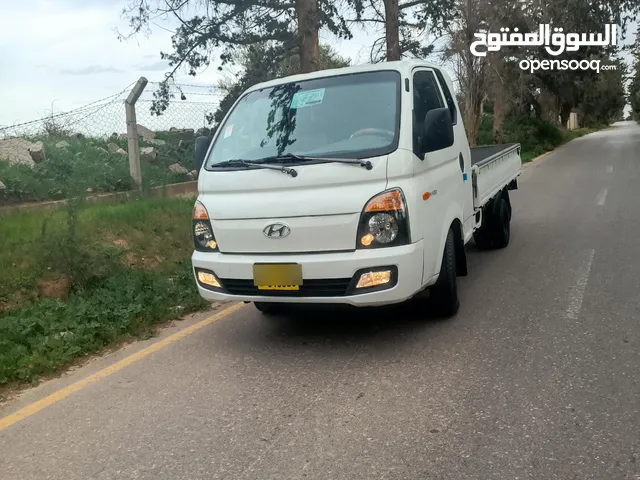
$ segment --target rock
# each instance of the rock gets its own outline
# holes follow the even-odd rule
[[[118,152],[116,151],[121,148],[118,144],[111,142],[113,143],[109,143],[107,147],[109,152],[112,153]]]
[[[121,141],[128,141],[128,137],[127,134],[121,134],[117,136],[117,139]]]
[[[105,149],[102,147],[93,147],[92,146],[93,150],[98,151],[101,153],[109,153],[107,149]]]
[[[29,153],[32,159],[35,163],[39,163],[46,160],[45,150],[44,149],[44,145],[42,141],[38,141],[29,148]]]
[[[152,139],[148,140],[145,140],[149,143],[156,145],[161,146],[166,144],[166,141],[159,139]]]
[[[38,281],[38,289],[42,295],[46,297],[64,299],[68,296],[70,289],[70,282],[68,278],[63,277],[58,279],[48,280],[42,279]]]
[[[178,174],[188,174],[189,172],[185,167],[178,163],[175,163],[171,165],[167,168],[172,172]]]
[[[113,153],[117,153],[126,156],[128,155],[127,151],[121,148],[119,148]]]
[[[56,142],[56,147],[59,148],[65,148],[69,147],[69,143],[68,142],[63,140],[57,143]]]
[[[87,193],[91,193],[93,192],[93,188],[87,188],[86,191]]]
[[[35,146],[36,144],[22,138],[13,137],[0,140],[0,160],[5,160],[12,164],[24,164],[34,168],[35,163],[30,153],[30,148]]]
[[[149,129],[139,124],[137,124],[137,129],[138,135],[139,137],[143,137],[146,141],[153,140],[155,137],[155,133]]]
[[[140,148],[140,156],[141,160],[146,160],[144,161],[152,162],[156,160],[157,154],[154,147],[144,147]]]
[[[196,170],[192,170],[192,171],[188,173],[189,178],[193,180],[196,180],[198,177],[198,172]]]

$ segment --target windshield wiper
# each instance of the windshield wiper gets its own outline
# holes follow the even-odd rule
[[[261,164],[275,162],[290,160],[301,161],[317,161],[341,163],[359,165],[366,168],[367,170],[371,170],[373,166],[371,162],[367,160],[348,158],[326,157],[320,157],[300,155],[289,153],[284,153],[286,154],[266,157],[260,159]]]
[[[293,177],[297,177],[297,171],[292,168],[281,166],[266,164],[261,160],[255,162],[238,159],[231,159],[212,165],[212,167],[240,167],[244,166],[249,167],[270,169],[280,171],[287,174],[291,175]]]

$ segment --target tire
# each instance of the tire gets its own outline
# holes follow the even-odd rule
[[[441,268],[438,280],[434,286],[430,288],[429,295],[430,305],[434,314],[444,317],[451,317],[455,315],[459,308],[459,302],[457,284],[456,263],[455,240],[453,231],[449,230],[446,241]]]
[[[490,229],[488,225],[483,222],[483,225],[479,229],[475,231],[473,235],[475,243],[478,249],[487,250],[492,248],[492,239],[490,233]],[[486,221],[489,222],[488,218]]]
[[[510,222],[511,212],[508,204],[504,197],[501,197],[497,209],[497,218],[492,232],[493,234],[493,246],[497,249],[504,248],[508,246],[510,239]]]
[[[284,311],[283,304],[279,303],[265,302],[254,302],[254,306],[255,306],[257,310],[266,315],[278,314]]]
[[[474,240],[478,248],[483,250],[504,248],[509,244],[510,236],[510,229],[511,209],[504,195],[502,195],[493,201],[490,207],[486,209],[482,226],[474,232]]]

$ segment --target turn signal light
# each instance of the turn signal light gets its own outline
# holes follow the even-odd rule
[[[198,201],[197,200],[194,206],[192,219],[196,220],[209,220],[208,213],[206,209],[203,204]]]
[[[375,238],[371,233],[368,233],[361,238],[361,241],[362,245],[367,246],[371,245]]]
[[[391,281],[391,270],[386,270],[384,271],[368,272],[361,275],[359,280],[355,288],[365,288],[377,286],[386,284]]]

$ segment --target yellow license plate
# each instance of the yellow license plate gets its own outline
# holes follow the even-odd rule
[[[295,291],[299,290],[299,285],[259,285],[256,287],[260,290],[269,290],[290,291]]]
[[[253,268],[254,284],[259,290],[299,290],[299,286],[302,285],[302,266],[298,264],[254,264]]]

